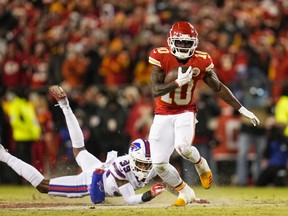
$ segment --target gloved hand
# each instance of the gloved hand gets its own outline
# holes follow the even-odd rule
[[[260,123],[259,119],[251,112],[246,109],[246,108],[242,106],[238,111],[244,116],[250,119],[251,123],[255,126],[259,125]]]
[[[162,193],[165,189],[165,187],[163,183],[156,183],[158,184],[154,184],[151,189],[151,194],[153,198],[157,196]]]
[[[189,67],[186,71],[186,72],[183,73],[182,71],[182,67],[178,67],[178,76],[176,80],[175,79],[175,83],[176,83],[178,87],[180,87],[186,84],[191,80],[192,76],[192,68],[190,65]]]

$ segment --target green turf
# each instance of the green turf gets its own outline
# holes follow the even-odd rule
[[[50,215],[54,216],[98,215],[105,216],[109,215],[124,216],[136,215],[145,216],[154,216],[201,215],[211,215],[215,216],[236,215],[255,216],[259,215],[264,216],[272,215],[281,216],[288,215],[288,188],[274,188],[270,187],[264,188],[246,187],[213,187],[209,190],[205,190],[199,187],[194,188],[197,197],[208,199],[212,204],[191,204],[181,208],[171,207],[170,205],[176,197],[168,192],[166,192],[150,202],[142,205],[132,206],[126,205],[121,198],[107,198],[105,203],[98,205],[92,205],[88,197],[76,199],[71,199],[59,197],[52,197],[37,192],[34,188],[26,186],[0,186],[0,215],[3,216]],[[142,191],[147,190],[145,187]]]

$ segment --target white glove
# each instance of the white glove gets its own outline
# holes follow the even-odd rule
[[[187,72],[182,73],[182,67],[178,67],[178,76],[176,80],[175,79],[175,83],[176,83],[178,87],[180,87],[186,84],[191,80],[192,76],[192,68],[190,65],[189,68],[185,71]]]
[[[244,116],[250,119],[251,123],[255,126],[260,124],[260,122],[258,118],[251,112],[246,109],[246,108],[242,106],[238,111]]]

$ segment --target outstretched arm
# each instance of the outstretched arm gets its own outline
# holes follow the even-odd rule
[[[259,120],[253,113],[249,111],[244,107],[242,105],[229,89],[229,88],[222,83],[218,78],[215,72],[211,70],[211,71],[206,72],[205,76],[203,77],[203,81],[212,89],[217,96],[224,100],[224,101],[235,109],[239,111],[241,114],[250,119],[251,123],[255,126],[261,123],[260,122]]]
[[[131,205],[139,204],[150,201],[164,191],[165,189],[164,185],[162,183],[158,183],[152,186],[151,190],[148,191],[142,194],[136,194],[132,185],[127,181],[123,181],[119,182],[119,180],[116,180],[117,184],[119,183],[122,184],[119,188],[119,190],[125,201],[126,202]],[[126,184],[123,183],[127,182],[126,183]]]
[[[203,81],[212,89],[217,96],[224,100],[227,104],[231,105],[234,109],[239,110],[242,106],[241,104],[233,94],[218,78],[215,72],[213,71],[208,71],[207,73],[206,71],[204,78],[203,76]]]

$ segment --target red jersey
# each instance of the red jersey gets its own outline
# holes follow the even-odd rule
[[[196,50],[189,60],[186,64],[182,64],[177,61],[174,55],[172,55],[168,47],[158,47],[160,48],[155,48],[150,52],[149,59],[149,63],[155,66],[159,67],[163,70],[165,74],[168,74],[170,70],[176,67],[183,66],[192,66],[193,70],[193,76],[191,81],[181,87],[176,88],[175,90],[170,92],[165,95],[155,98],[155,107],[154,114],[160,114],[165,115],[182,113],[187,111],[191,111],[196,112],[196,106],[193,100],[193,93],[196,86],[197,82],[203,78],[205,72],[210,71],[214,66],[213,62],[211,58],[207,53]]]

